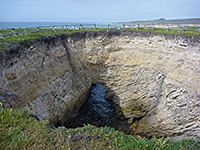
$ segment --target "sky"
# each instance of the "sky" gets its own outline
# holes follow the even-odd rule
[[[0,0],[0,22],[7,21],[14,21],[33,22],[124,22],[142,20],[149,20],[158,19],[162,17],[169,19],[199,18],[200,18],[200,0]]]

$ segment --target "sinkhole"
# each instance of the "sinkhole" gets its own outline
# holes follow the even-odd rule
[[[73,128],[82,127],[89,124],[98,127],[102,127],[106,126],[116,128],[114,129],[122,131],[128,134],[132,134],[130,133],[131,131],[130,126],[126,121],[118,119],[115,113],[115,108],[113,104],[105,99],[105,95],[106,89],[103,85],[97,84],[93,84],[91,90],[89,97],[87,99],[78,112],[77,116],[68,123],[68,124],[64,126],[68,128]]]

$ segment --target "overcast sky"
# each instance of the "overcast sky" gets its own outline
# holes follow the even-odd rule
[[[114,22],[125,21],[146,20],[157,19],[163,17],[167,19],[188,18],[200,18],[200,0],[0,0],[0,21],[26,21],[59,22]]]

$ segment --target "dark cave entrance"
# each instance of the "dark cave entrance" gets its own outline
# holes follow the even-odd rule
[[[105,95],[106,89],[105,87],[99,84],[93,84],[92,87],[90,94],[88,98],[82,106],[79,111],[77,116],[68,123],[68,124],[64,126],[68,128],[73,128],[82,127],[89,124],[98,127],[102,127],[106,126],[116,128],[114,129],[122,131],[128,134],[130,134],[131,130],[130,129],[130,125],[128,125],[127,121],[118,119],[116,116],[115,112],[115,108],[113,104],[105,99]]]

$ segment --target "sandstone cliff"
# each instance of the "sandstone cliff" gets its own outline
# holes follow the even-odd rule
[[[1,54],[0,91],[1,91],[0,100],[8,107],[13,107],[26,110],[37,116],[41,120],[48,119],[56,125],[62,125],[67,123],[71,118],[75,117],[79,109],[88,95],[92,84],[100,83],[106,87],[106,99],[112,101],[116,108],[116,113],[121,120],[128,120],[132,129],[138,134],[144,135],[149,137],[154,136],[160,137],[161,136],[169,137],[173,140],[177,140],[189,138],[200,140],[200,39],[193,40],[180,37],[125,31],[115,31],[111,32],[89,32],[77,33],[69,37],[65,35],[35,43],[29,48],[22,48],[12,49]]]

